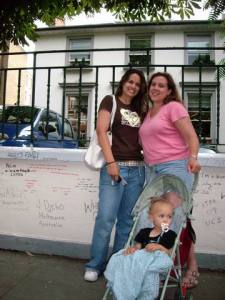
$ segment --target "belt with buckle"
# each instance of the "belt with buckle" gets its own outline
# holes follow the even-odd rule
[[[132,161],[117,161],[117,164],[120,166],[124,166],[133,167],[142,166],[146,165],[144,163],[144,161],[134,161],[130,160]]]

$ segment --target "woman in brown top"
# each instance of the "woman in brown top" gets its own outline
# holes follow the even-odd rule
[[[134,69],[130,69],[124,74],[119,83],[115,96],[117,107],[112,128],[112,146],[110,145],[107,134],[110,123],[110,116],[113,102],[112,96],[105,96],[100,105],[96,129],[99,141],[102,148],[106,163],[100,172],[99,195],[99,207],[96,219],[92,241],[91,254],[91,259],[86,265],[86,271],[83,279],[90,281],[96,281],[98,277],[105,269],[112,229],[116,222],[116,228],[113,249],[113,254],[124,247],[133,223],[131,212],[143,188],[145,177],[143,158],[138,139],[138,130],[145,115],[146,107],[146,83],[144,75],[141,71]]]

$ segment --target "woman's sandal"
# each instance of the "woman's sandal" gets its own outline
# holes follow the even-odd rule
[[[200,275],[198,271],[187,270],[187,271],[182,281],[182,285],[187,288],[195,288],[198,284],[199,283],[198,279]]]

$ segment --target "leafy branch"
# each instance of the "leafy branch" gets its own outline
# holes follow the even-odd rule
[[[190,18],[194,13],[195,8],[200,9],[200,4],[201,0],[141,0],[137,1],[131,0],[101,0],[99,1],[93,0],[13,0],[0,1],[0,49],[7,49],[8,42],[12,42],[15,44],[21,43],[23,45],[28,44],[27,38],[34,41],[38,38],[37,37],[35,21],[39,20],[49,25],[54,24],[55,18],[62,19],[66,16],[71,17],[84,13],[87,15],[92,15],[97,12],[100,12],[102,8],[111,13],[120,20],[137,22],[144,21],[162,21],[166,19],[171,19],[173,14],[179,15],[182,19],[186,17]]]

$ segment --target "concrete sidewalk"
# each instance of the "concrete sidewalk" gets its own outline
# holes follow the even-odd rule
[[[12,251],[0,250],[0,299],[3,300],[101,300],[105,290],[105,281],[102,276],[96,283],[88,283],[83,280],[84,265],[85,261],[56,256],[38,255],[33,255],[28,253]],[[200,282],[198,287],[193,290],[193,300],[225,300],[225,272],[220,272],[201,270]]]

